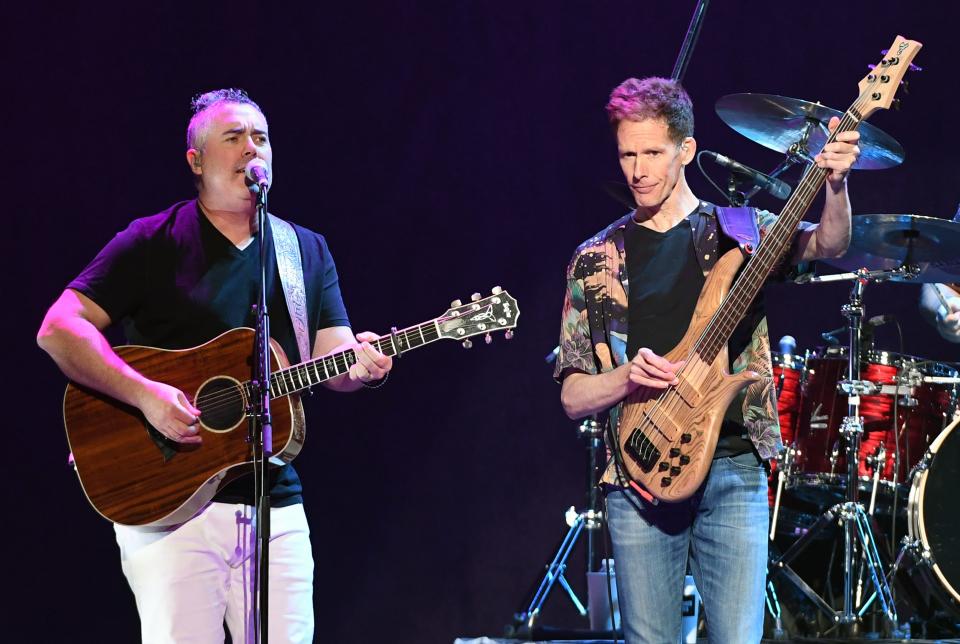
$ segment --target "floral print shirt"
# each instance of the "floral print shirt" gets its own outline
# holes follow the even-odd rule
[[[629,292],[624,247],[624,229],[634,215],[632,211],[580,245],[575,252],[567,270],[567,285],[562,314],[561,335],[554,376],[559,382],[568,370],[592,375],[610,371],[626,362]],[[763,459],[775,458],[781,446],[781,441],[766,317],[757,316],[750,342],[732,363],[734,374],[748,368],[761,375],[760,381],[748,387],[742,399],[743,421],[750,439]],[[689,216],[696,255],[705,274],[716,264],[720,233],[714,205],[702,201],[697,210]],[[777,219],[771,212],[754,210],[761,238]],[[602,482],[623,485],[616,475],[613,459],[609,459]],[[607,412],[615,436],[622,402]]]

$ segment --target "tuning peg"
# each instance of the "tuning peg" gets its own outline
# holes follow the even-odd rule
[[[462,302],[460,299],[456,299],[451,302],[451,307],[454,308],[462,306]]]
[[[507,331],[506,329],[504,336],[506,340],[511,340],[514,336],[514,334],[512,330],[508,329]]]
[[[900,99],[899,99],[894,98],[892,102],[892,109],[896,111],[899,111],[901,107],[901,103]]]
[[[481,299],[481,297],[480,293],[473,293],[471,296],[471,301],[477,301]]]
[[[492,335],[488,332],[485,336],[485,343],[489,345],[490,344],[492,343],[493,339]]]
[[[491,291],[493,295],[498,295],[502,293],[502,288],[499,286],[494,286]]]
[[[465,349],[470,349],[472,346],[472,341],[469,339],[465,339],[462,344]]]

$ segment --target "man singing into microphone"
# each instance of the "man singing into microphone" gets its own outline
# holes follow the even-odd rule
[[[629,79],[613,90],[606,108],[615,134],[621,168],[638,207],[583,243],[575,252],[568,269],[556,378],[562,382],[561,403],[571,419],[606,412],[616,433],[623,399],[641,386],[659,390],[672,386],[682,364],[661,357],[680,342],[692,318],[705,277],[722,253],[737,247],[724,225],[719,225],[715,207],[696,198],[685,180],[684,169],[695,157],[697,144],[693,136],[693,108],[687,92],[675,81],[659,78]],[[768,518],[764,460],[775,456],[780,441],[767,327],[761,303],[756,302],[732,335],[728,344],[731,372],[756,371],[761,378],[725,410],[725,419],[706,480],[692,497],[682,502],[654,504],[634,491],[612,458],[603,477],[625,640],[630,644],[677,642],[680,630],[682,587],[688,559],[704,603],[710,642],[745,644],[761,640]],[[859,152],[856,132],[842,133],[815,158],[818,166],[828,169],[825,204],[819,222],[796,235],[791,261],[843,255],[849,242],[851,219],[845,179]],[[776,217],[770,213],[748,210],[734,227],[740,230],[768,230]]]
[[[234,327],[253,326],[251,306],[258,301],[260,266],[259,236],[264,234],[267,250],[267,301],[271,316],[270,333],[293,363],[311,358],[300,353],[280,281],[271,229],[258,231],[255,203],[245,177],[245,168],[260,165],[269,186],[272,152],[266,119],[261,109],[242,90],[226,89],[204,93],[195,99],[187,133],[186,160],[198,192],[198,198],[177,203],[160,213],[136,220],[114,237],[68,287],[45,315],[37,340],[70,379],[139,409],[150,423],[169,439],[186,444],[203,443],[197,410],[183,391],[140,375],[115,354],[100,331],[113,324],[122,324],[128,343],[170,349],[197,346]],[[223,642],[225,620],[235,643],[251,641],[252,632],[251,592],[253,476],[245,475],[222,488],[211,503],[187,522],[157,532],[115,525],[123,571],[135,596],[145,642]],[[312,555],[299,478],[291,465],[270,470],[271,513],[269,639],[276,642],[311,642],[313,637]],[[346,373],[323,383],[335,391],[353,391],[386,378],[393,361],[370,345],[374,333],[352,334],[340,292],[337,273],[324,237],[305,228],[294,226],[301,257],[312,358],[350,348],[359,358]]]

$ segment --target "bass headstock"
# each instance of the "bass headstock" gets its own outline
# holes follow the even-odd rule
[[[890,48],[883,52],[883,57],[858,84],[860,98],[856,104],[862,119],[866,119],[872,113],[880,109],[888,109],[892,106],[896,107],[896,95],[907,72],[913,69],[920,70],[911,64],[923,44],[898,35]]]

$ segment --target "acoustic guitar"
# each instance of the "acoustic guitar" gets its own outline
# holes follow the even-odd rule
[[[83,490],[93,507],[104,517],[116,523],[134,526],[163,526],[185,522],[207,504],[224,484],[252,470],[253,454],[246,423],[251,390],[253,329],[238,327],[198,347],[177,351],[130,345],[115,348],[116,353],[142,375],[181,389],[201,412],[199,425],[203,444],[187,445],[172,441],[150,425],[139,410],[89,388],[72,383],[67,386],[63,406],[66,434]],[[305,422],[299,392],[347,372],[357,359],[352,348],[291,366],[280,346],[271,339],[271,411],[273,426],[272,465],[291,462],[305,443]],[[497,286],[490,296],[463,304],[457,302],[441,316],[402,330],[395,330],[370,344],[386,355],[397,356],[441,339],[455,339],[469,346],[471,337],[504,330],[510,336],[520,313],[515,299]]]

